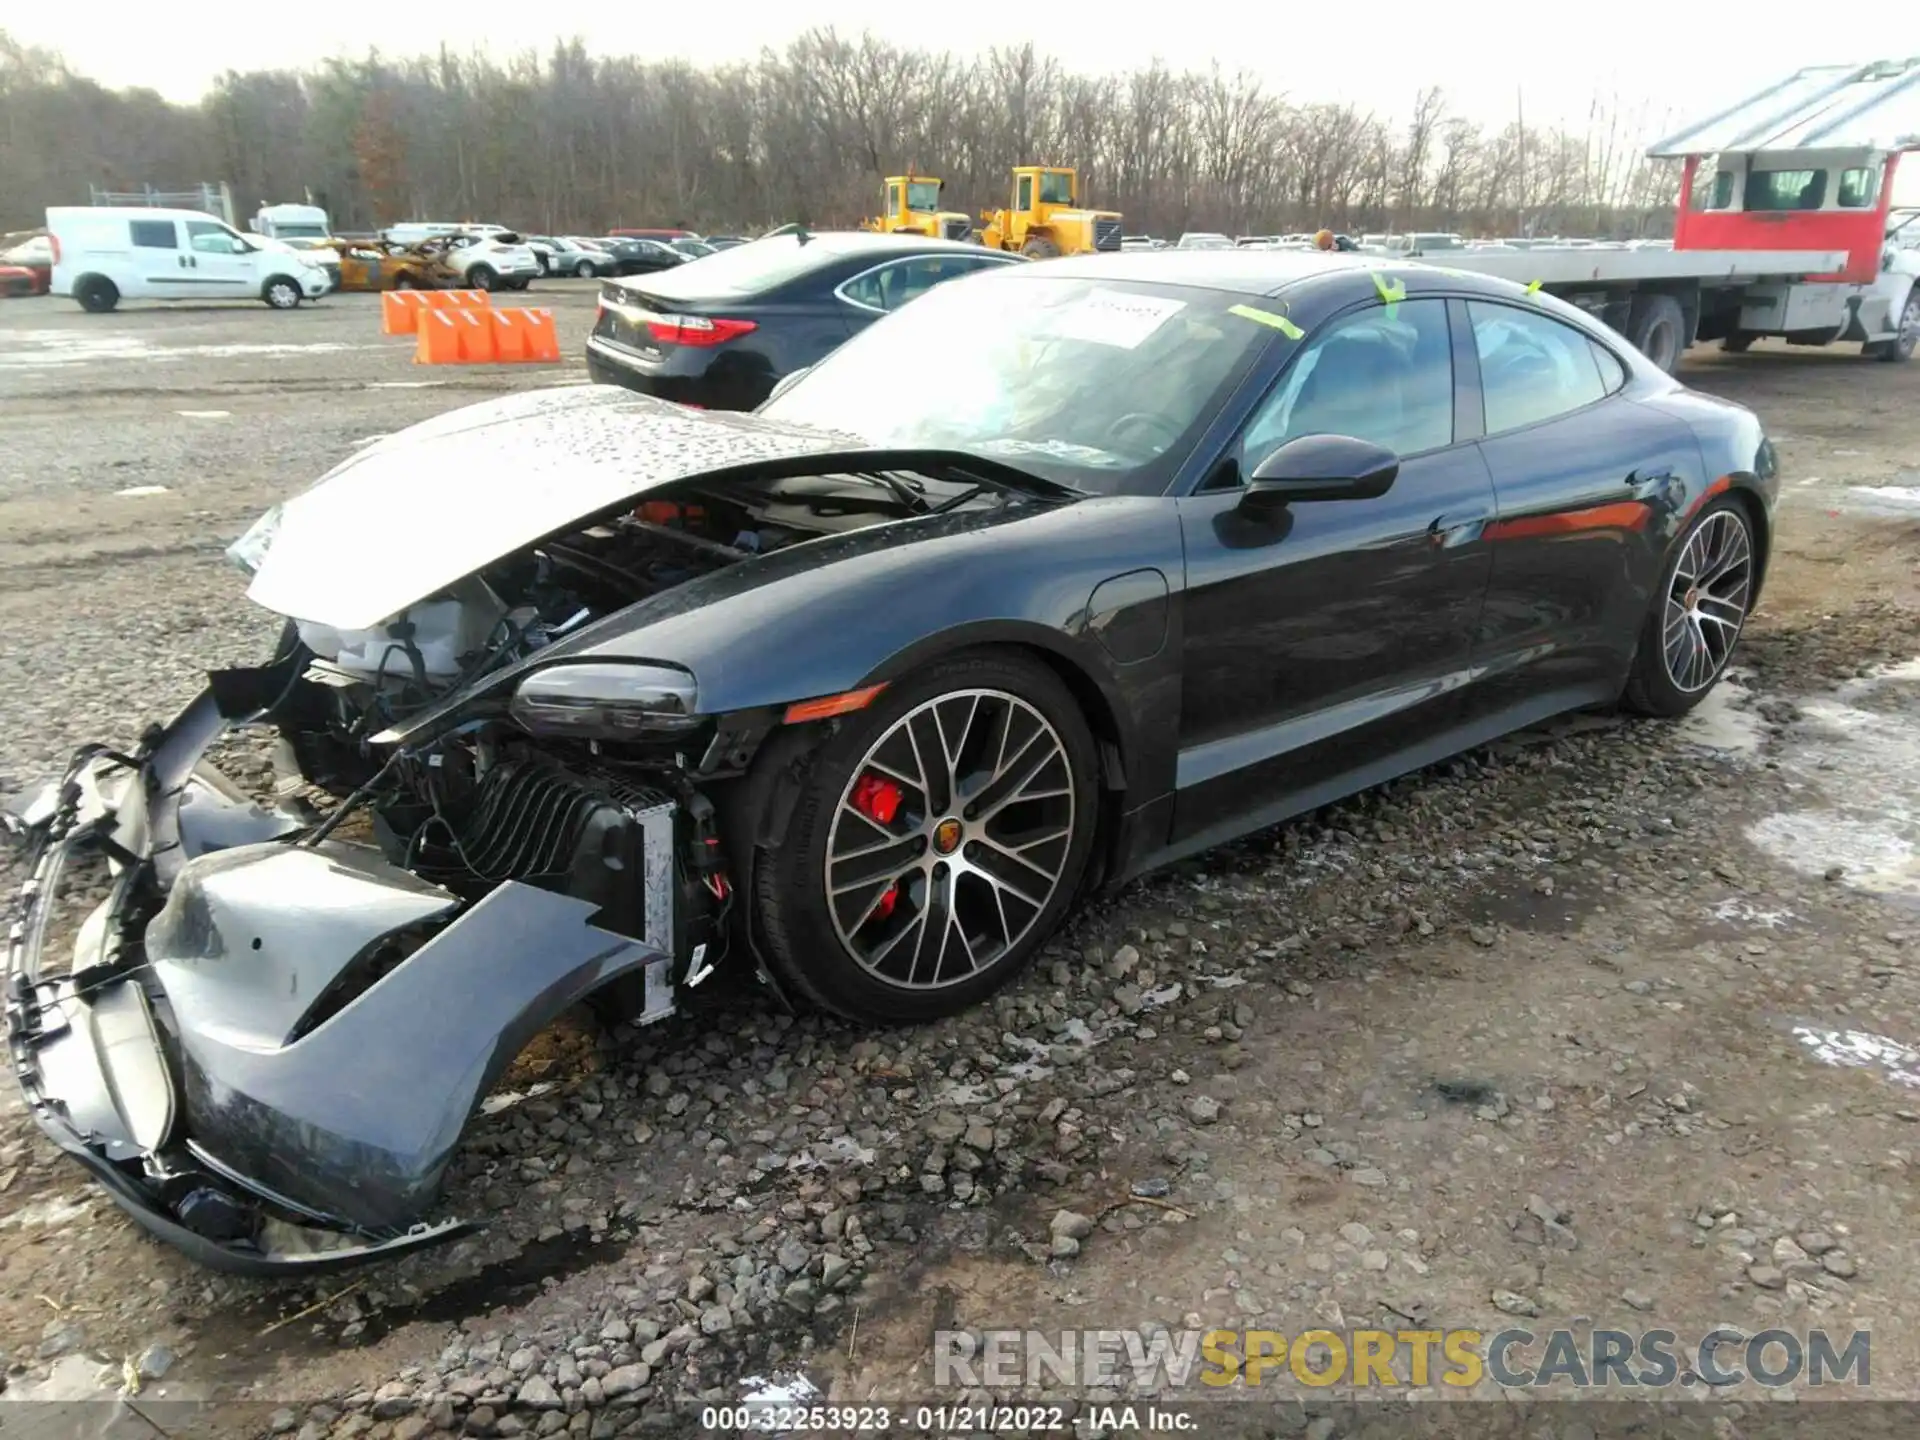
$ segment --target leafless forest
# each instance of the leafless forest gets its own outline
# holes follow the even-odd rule
[[[1677,178],[1640,154],[1666,116],[1598,100],[1581,128],[1483,127],[1451,113],[1440,88],[1422,91],[1399,117],[1285,95],[1250,77],[1145,68],[1126,75],[1079,75],[1027,45],[961,58],[818,29],[753,61],[714,69],[589,53],[578,41],[508,60],[457,54],[328,60],[306,71],[228,73],[198,105],[172,104],[150,90],[111,91],[72,71],[59,56],[0,38],[0,229],[34,225],[46,204],[86,203],[89,183],[112,189],[230,181],[239,206],[315,195],[347,229],[413,218],[489,218],[537,231],[590,232],[621,224],[681,224],[704,230],[745,230],[794,219],[821,226],[849,223],[877,208],[880,177],[910,167],[946,178],[950,209],[1004,203],[1008,167],[1022,162],[1078,165],[1085,202],[1125,213],[1128,231],[1168,234],[1190,228],[1262,233],[1330,225],[1357,230],[1440,228],[1476,233],[1665,233]]]

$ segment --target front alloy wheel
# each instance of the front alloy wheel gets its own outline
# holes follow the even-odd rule
[[[756,874],[757,913],[776,972],[813,1002],[853,1018],[880,1024],[929,1019],[959,1011],[994,990],[1020,969],[1057,925],[1075,897],[1093,845],[1097,756],[1084,719],[1069,690],[1047,666],[1022,655],[985,651],[950,658],[889,687],[871,709],[852,716],[811,755],[804,789],[782,840]]]
[[[969,979],[1011,952],[1045,910],[1060,884],[1074,831],[1074,786],[1064,743],[1035,707],[1004,691],[967,689],[926,702],[893,724],[868,750],[843,789],[829,834],[824,878],[837,937],[860,965],[891,984],[936,990]]]

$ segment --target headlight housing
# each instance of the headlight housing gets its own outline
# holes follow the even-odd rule
[[[560,662],[534,672],[517,685],[509,705],[510,716],[530,733],[618,741],[678,734],[697,728],[700,723],[696,679],[684,669],[649,662]]]
[[[227,559],[248,575],[256,573],[275,537],[283,519],[283,505],[276,504],[269,509],[240,537],[233,542],[224,552]]]

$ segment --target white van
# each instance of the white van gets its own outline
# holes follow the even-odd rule
[[[330,289],[330,278],[320,264],[284,246],[269,248],[260,237],[246,237],[205,212],[141,207],[53,207],[45,212],[53,250],[51,293],[73,297],[86,311],[110,312],[123,299],[258,299],[277,309],[293,309],[304,299],[317,299]]]

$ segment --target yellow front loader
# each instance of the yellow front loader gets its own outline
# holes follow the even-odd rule
[[[964,241],[972,235],[972,222],[965,213],[944,211],[938,208],[944,181],[936,178],[919,176],[887,177],[885,184],[883,214],[862,222],[861,229],[887,233],[911,233],[929,237]]]
[[[1077,172],[1070,168],[1024,166],[1013,169],[1012,209],[985,212],[979,238],[985,246],[1038,258],[1099,252],[1117,252],[1121,249],[1122,217],[1118,212],[1084,210],[1077,207]]]

